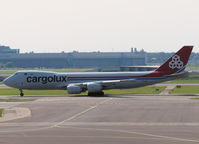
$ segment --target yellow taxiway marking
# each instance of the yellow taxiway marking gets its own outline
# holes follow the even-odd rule
[[[112,98],[108,98],[110,99],[107,99],[101,102],[97,103],[93,106],[92,106],[87,109],[72,116],[60,122],[55,124],[56,125],[51,126],[51,128],[56,127],[64,123],[74,119],[81,115],[82,115],[93,109],[97,108],[98,106],[102,105],[111,100],[112,100]]]
[[[142,136],[146,136],[156,138],[168,140],[173,141],[177,141],[188,142],[199,143],[199,140],[195,140],[191,139],[181,138],[166,136],[153,134],[138,132],[126,130],[120,130],[114,129],[116,130],[112,129],[106,129],[90,128],[84,128],[73,126],[70,127],[73,128],[81,129],[94,130],[105,131],[118,132],[123,133],[134,134]],[[68,126],[67,128],[69,128]]]
[[[130,134],[134,134],[146,136],[157,138],[162,138],[163,139],[177,141],[190,142],[199,143],[199,140],[188,139],[182,138],[173,137],[167,136],[158,135],[146,133],[139,132],[129,131],[123,130],[125,131],[121,130],[121,132],[129,133]]]

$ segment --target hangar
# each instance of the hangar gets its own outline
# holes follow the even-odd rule
[[[59,53],[0,53],[0,63],[4,63],[11,62],[13,66],[13,67],[28,68],[88,68],[111,67],[131,66],[138,65],[145,65],[145,52],[132,52],[134,51],[128,52],[79,52],[73,51],[75,52],[63,53],[65,52]]]

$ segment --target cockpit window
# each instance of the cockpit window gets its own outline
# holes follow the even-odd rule
[[[17,75],[18,73],[17,72],[12,75]]]

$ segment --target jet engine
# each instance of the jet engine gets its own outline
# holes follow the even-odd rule
[[[71,94],[79,94],[83,91],[82,90],[81,86],[77,85],[68,85],[67,88],[68,93]]]
[[[103,91],[102,90],[102,85],[98,83],[88,83],[87,86],[88,93],[99,92]]]

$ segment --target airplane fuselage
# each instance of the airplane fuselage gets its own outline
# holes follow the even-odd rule
[[[10,77],[6,80],[6,84],[9,86],[20,89],[32,89],[36,90],[45,89],[66,89],[69,84],[91,82],[105,81],[120,80],[120,82],[115,84],[114,84],[114,89],[132,88],[161,82],[166,81],[173,79],[173,78],[167,76],[157,77],[141,77],[151,73],[153,73],[151,71],[143,72],[86,72],[60,73],[56,72],[38,71],[20,71],[22,72],[17,72]],[[122,81],[125,80],[129,80],[127,79],[131,80],[134,79],[132,83],[132,81]],[[113,88],[113,87],[108,87],[103,89],[109,89]]]

